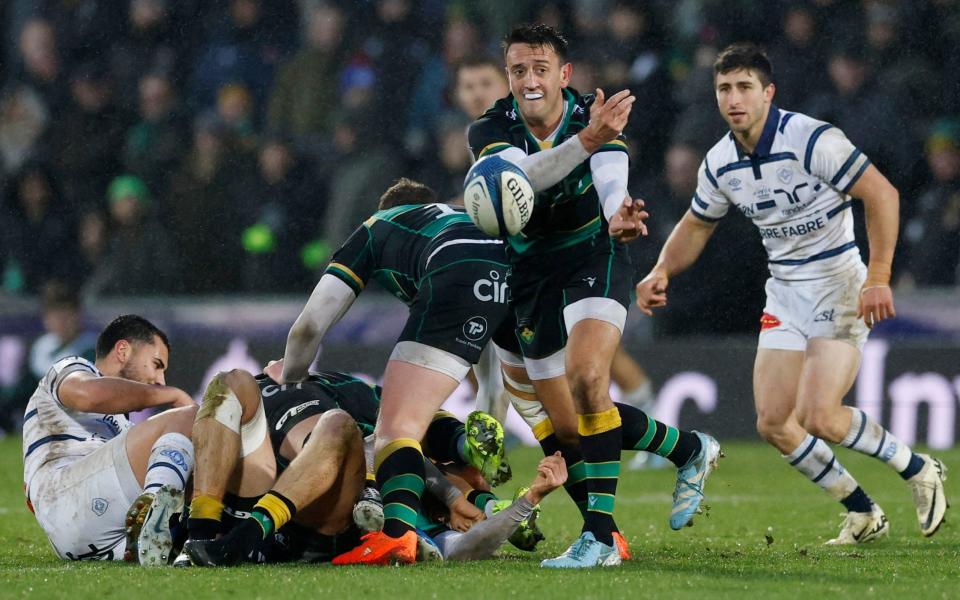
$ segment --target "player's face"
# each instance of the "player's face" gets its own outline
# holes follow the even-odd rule
[[[482,65],[474,67],[464,67],[459,71],[456,93],[459,106],[472,120],[478,118],[499,99],[506,96],[509,89],[501,71],[492,65]]]
[[[716,74],[715,88],[718,105],[721,115],[734,133],[746,133],[762,127],[764,115],[772,101],[774,90],[773,83],[765,87],[754,72],[744,69],[718,74]]]
[[[168,364],[168,348],[159,337],[155,335],[153,343],[137,342],[128,345],[125,349],[118,346],[116,351],[123,356],[123,365],[120,370],[119,377],[142,383],[151,384],[165,385],[165,370]]]
[[[510,46],[506,54],[506,62],[510,90],[516,99],[522,115],[527,122],[534,125],[549,126],[562,117],[564,108],[562,90],[568,85],[573,66],[568,63],[562,64],[558,55],[551,46],[536,46],[518,43]]]

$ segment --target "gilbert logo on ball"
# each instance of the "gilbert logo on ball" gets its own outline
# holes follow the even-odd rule
[[[473,165],[465,178],[464,203],[468,214],[477,227],[489,236],[501,238],[519,233],[531,218],[534,202],[534,194],[531,183],[523,171],[516,165],[496,155],[483,158]]]

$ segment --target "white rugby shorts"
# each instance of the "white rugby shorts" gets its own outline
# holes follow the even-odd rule
[[[861,350],[869,334],[869,329],[862,318],[857,318],[859,294],[867,272],[866,268],[861,262],[855,268],[825,279],[804,281],[786,281],[773,278],[768,279],[765,287],[767,300],[761,322],[758,346],[762,348],[804,351],[810,338],[820,337],[845,341]]]
[[[29,485],[29,498],[37,519],[58,556],[63,559],[82,560],[122,560],[125,548],[125,515],[142,490],[131,467],[125,449],[126,431],[86,456],[57,459],[44,465],[36,472]]]

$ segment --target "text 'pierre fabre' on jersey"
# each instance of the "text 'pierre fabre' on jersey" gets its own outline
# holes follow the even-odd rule
[[[714,222],[723,217],[732,205],[753,221],[759,229],[773,277],[784,280],[805,280],[823,278],[845,271],[861,261],[854,239],[850,190],[870,164],[868,158],[850,142],[840,129],[799,113],[783,111],[772,105],[760,138],[753,154],[745,154],[731,133],[720,140],[707,154],[699,169],[698,186],[691,205],[692,214],[705,221]]]
[[[378,211],[353,232],[344,244],[333,256],[325,272],[342,280],[358,295],[372,278],[385,289],[409,305],[417,295],[421,283],[430,274],[446,268],[455,268],[458,262],[470,260],[492,261],[506,266],[502,240],[490,239],[472,223],[464,210],[444,204],[404,205]]]
[[[557,184],[537,194],[531,219],[519,234],[509,237],[508,253],[512,260],[562,249],[599,237],[607,237],[607,229],[598,195],[594,187],[588,158]],[[476,160],[511,148],[518,148],[528,155],[551,148],[576,135],[588,125],[590,108],[594,100],[594,95],[582,95],[571,88],[564,88],[565,114],[557,130],[546,140],[539,140],[528,130],[512,94],[498,101],[469,127],[468,137],[470,148]],[[627,152],[626,140],[621,134],[616,140],[601,147],[597,152]]]

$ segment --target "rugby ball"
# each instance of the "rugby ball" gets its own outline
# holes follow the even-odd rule
[[[525,173],[515,164],[496,155],[480,159],[472,166],[466,177],[464,185],[464,204],[469,217],[478,228],[491,237],[503,238],[518,234],[529,221],[534,208],[534,194],[532,186]]]

